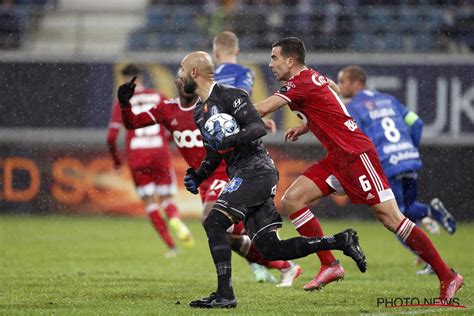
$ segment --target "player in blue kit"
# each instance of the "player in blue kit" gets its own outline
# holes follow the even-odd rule
[[[214,56],[217,66],[215,70],[214,77],[215,81],[245,90],[251,96],[255,76],[253,71],[246,67],[237,63],[237,56],[240,52],[238,44],[238,38],[233,32],[225,31],[218,34],[213,41],[213,50]]]
[[[367,77],[365,72],[360,66],[347,66],[338,73],[338,82],[343,98],[353,98],[347,105],[347,109],[358,125],[376,145],[383,169],[388,179],[400,209],[411,221],[418,222],[427,217],[434,219],[451,235],[456,231],[456,224],[454,219],[438,198],[434,198],[429,205],[416,201],[417,191],[417,172],[422,166],[418,146],[422,135],[423,122],[415,113],[410,111],[393,96],[386,94],[368,90],[366,86]],[[432,271],[430,266],[426,266],[419,274],[425,274]]]

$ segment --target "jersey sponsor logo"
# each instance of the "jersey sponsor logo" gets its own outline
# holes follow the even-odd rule
[[[413,144],[409,142],[400,142],[400,143],[385,145],[383,147],[383,151],[385,154],[389,154],[394,152],[401,151],[414,148]]]
[[[203,147],[203,142],[201,136],[201,135],[198,129],[193,130],[195,131],[188,130],[180,131],[173,131],[173,137],[174,141],[179,148],[184,148]]]
[[[320,87],[328,83],[325,77],[321,75],[315,74],[313,74],[311,78],[314,84]]]
[[[350,119],[345,122],[344,123],[345,126],[351,131],[355,131],[357,128],[358,127],[356,122],[352,119]]]
[[[419,153],[418,152],[414,152],[406,151],[404,152],[400,152],[396,154],[390,156],[389,161],[392,165],[395,165],[402,161],[406,160],[415,159],[419,159],[420,157]]]
[[[230,193],[235,191],[239,188],[243,181],[243,180],[244,179],[235,177],[230,180],[230,181],[225,187],[223,191],[223,193]]]
[[[242,103],[244,101],[240,98],[239,98],[235,100],[234,99],[233,106],[234,108],[238,108]]]

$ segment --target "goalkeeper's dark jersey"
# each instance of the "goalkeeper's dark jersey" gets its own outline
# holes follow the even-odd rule
[[[237,134],[240,139],[241,144],[234,148],[217,151],[204,141],[204,146],[206,150],[206,156],[202,162],[200,167],[197,171],[200,175],[207,178],[217,167],[223,158],[226,162],[227,166],[227,173],[230,178],[234,177],[237,171],[241,172],[260,173],[276,172],[275,166],[262,142],[261,137],[267,133],[264,124],[245,91],[215,82],[212,86],[210,94],[207,100],[202,100],[197,103],[194,112],[194,119],[202,135],[203,134],[205,123],[212,115],[219,113],[226,113],[235,118],[240,128],[240,132]]]

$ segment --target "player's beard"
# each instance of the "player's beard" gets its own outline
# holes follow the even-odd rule
[[[195,80],[189,75],[185,78],[184,79],[184,92],[190,94],[195,94],[197,88],[197,84]]]

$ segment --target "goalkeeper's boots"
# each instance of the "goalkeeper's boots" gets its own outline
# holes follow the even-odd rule
[[[237,305],[237,301],[235,298],[231,299],[224,298],[219,296],[216,292],[212,292],[209,297],[206,297],[196,300],[190,302],[190,307],[197,308],[235,308]]]
[[[453,269],[453,277],[450,279],[446,281],[441,281],[440,284],[440,298],[443,302],[445,304],[450,304],[449,300],[450,300],[454,297],[456,293],[464,284],[463,278],[460,274],[456,273]]]
[[[259,264],[255,263],[250,263],[250,266],[254,276],[256,282],[265,283],[276,283],[277,279],[269,272],[267,268]]]
[[[430,214],[432,218],[438,222],[449,234],[454,234],[456,229],[456,223],[453,217],[444,206],[440,199],[436,198],[431,201],[431,209],[430,207],[431,214]]]
[[[345,271],[337,259],[332,265],[321,265],[320,269],[317,275],[309,282],[304,286],[304,290],[309,291],[317,290],[321,290],[324,286],[332,282],[342,280],[345,275]]]
[[[175,217],[174,218],[170,218],[169,223],[169,224],[175,233],[177,237],[183,245],[184,246],[189,248],[193,247],[195,242],[191,232],[188,228],[179,218]]]
[[[301,275],[302,271],[301,267],[298,265],[290,261],[290,265],[291,265],[289,268],[280,270],[281,274],[281,282],[275,286],[279,287],[291,287],[296,279]]]
[[[344,255],[351,257],[355,262],[362,273],[366,271],[367,267],[366,258],[364,253],[359,244],[357,232],[351,229],[348,229],[343,232],[338,234],[340,239],[341,237],[345,240],[341,250],[343,251]]]

